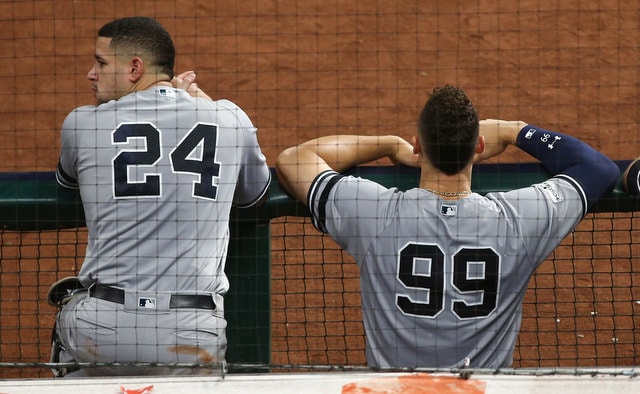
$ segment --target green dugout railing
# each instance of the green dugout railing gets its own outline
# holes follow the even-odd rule
[[[230,282],[230,290],[225,299],[225,312],[228,323],[227,333],[229,344],[227,356],[231,372],[244,372],[259,369],[268,370],[270,363],[270,219],[285,216],[309,216],[306,207],[292,199],[281,187],[274,172],[273,182],[268,200],[261,207],[233,211],[230,226],[231,238],[226,269]],[[54,172],[19,172],[15,173],[0,173],[0,227],[5,231],[37,231],[84,227],[83,209],[77,191],[62,188],[55,182]],[[482,194],[494,191],[503,191],[525,186],[544,180],[547,176],[540,165],[535,163],[519,164],[483,164],[475,166],[472,186],[475,191]],[[389,166],[385,167],[360,167],[352,169],[351,174],[374,180],[386,186],[405,190],[416,186],[419,178],[419,172],[413,168]],[[628,212],[640,210],[640,199],[624,193],[619,184],[614,191],[599,202],[590,212]],[[618,165],[623,170],[630,161],[618,161]]]

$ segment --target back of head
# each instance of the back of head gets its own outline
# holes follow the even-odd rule
[[[111,47],[115,50],[117,54],[123,54],[129,56],[138,56],[147,62],[152,66],[157,68],[157,73],[167,74],[172,79],[174,75],[175,48],[173,42],[169,33],[159,22],[152,18],[147,17],[134,16],[114,20],[104,25],[98,32],[98,37],[112,38]]]
[[[479,133],[479,121],[477,113],[470,100],[462,90],[454,86],[446,85],[434,89],[420,114],[418,122],[418,133],[423,152],[434,167],[448,175],[453,175],[458,173],[471,162],[474,156]]]

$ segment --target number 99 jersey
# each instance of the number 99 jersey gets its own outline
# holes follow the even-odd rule
[[[384,187],[371,181],[326,171],[314,180],[308,196],[313,223],[321,231],[327,233],[354,258],[359,267],[368,366],[380,368],[463,368],[468,358],[471,367],[482,368],[510,367],[521,320],[522,302],[531,274],[584,216],[586,204],[581,191],[565,179],[553,178],[536,185],[503,193],[491,193],[485,196],[475,193],[458,200],[445,200],[426,190],[417,188],[402,192]]]
[[[71,112],[64,121],[61,133],[61,151],[57,175],[58,182],[65,187],[79,188],[85,214],[89,237],[85,260],[78,276],[85,286],[97,281],[104,284],[142,291],[203,291],[223,294],[229,289],[224,267],[228,243],[228,222],[232,205],[247,207],[256,203],[266,194],[271,178],[270,172],[257,141],[256,130],[245,113],[233,103],[225,100],[214,101],[192,97],[182,90],[155,86],[97,106],[83,106]]]

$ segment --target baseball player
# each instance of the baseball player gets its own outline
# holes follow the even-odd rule
[[[521,321],[522,301],[531,275],[547,256],[578,223],[600,196],[612,190],[619,176],[619,169],[610,159],[573,137],[516,121],[487,120],[480,122],[472,104],[462,90],[452,85],[434,89],[420,114],[417,134],[410,143],[396,136],[358,136],[342,135],[319,138],[286,150],[279,155],[276,169],[284,187],[309,207],[315,227],[329,234],[354,257],[359,267],[368,365],[377,368],[497,368],[510,366]],[[470,189],[473,162],[499,155],[511,144],[540,160],[551,176],[548,180],[520,189],[481,196]],[[341,174],[346,168],[386,157],[394,162],[421,168],[419,187],[403,192],[367,180]]]
[[[231,206],[250,207],[263,201],[270,183],[270,172],[257,141],[256,129],[246,114],[232,102],[225,100],[211,101],[194,83],[195,74],[186,72],[174,80],[173,70],[175,50],[170,35],[157,21],[143,16],[113,20],[99,29],[95,50],[95,63],[87,73],[98,105],[78,107],[65,118],[61,132],[61,152],[56,176],[59,184],[71,188],[79,188],[88,230],[86,256],[79,273],[77,290],[66,281],[52,291],[54,302],[61,306],[56,322],[56,332],[52,360],[64,363],[119,363],[127,367],[82,368],[66,376],[198,373],[205,369],[169,368],[174,364],[223,365],[226,345],[223,297],[230,286],[224,271],[229,237],[228,225]],[[167,368],[137,368],[131,363],[159,363]],[[73,294],[59,299],[60,289]],[[189,91],[172,86],[172,80],[180,86],[189,87]]]

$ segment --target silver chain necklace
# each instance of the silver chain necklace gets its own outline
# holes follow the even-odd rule
[[[441,191],[425,187],[423,189],[432,193],[443,196],[448,197],[457,197],[472,194],[472,192],[468,190],[453,192],[449,192]]]

